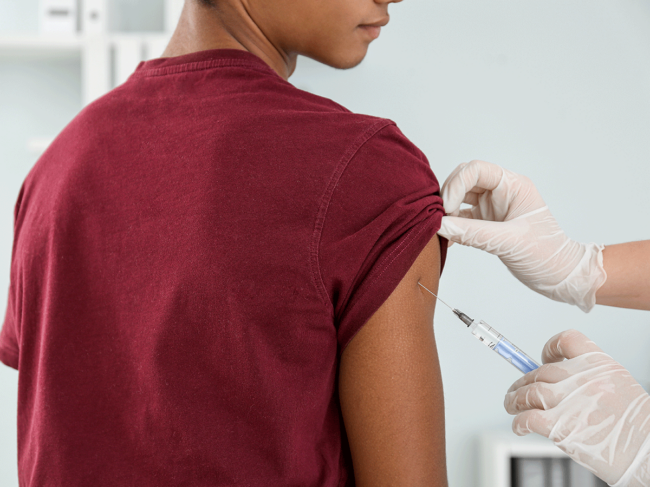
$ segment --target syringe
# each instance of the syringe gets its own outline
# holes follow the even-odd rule
[[[510,363],[524,374],[541,366],[531,358],[494,329],[482,320],[477,322],[457,309],[453,308],[446,303],[420,283],[417,283],[425,289],[452,310],[452,311],[469,329],[475,337]]]

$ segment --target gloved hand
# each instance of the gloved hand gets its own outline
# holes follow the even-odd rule
[[[441,191],[445,210],[450,216],[443,217],[439,234],[454,242],[484,250],[498,256],[514,276],[531,289],[554,300],[576,305],[588,313],[596,303],[595,293],[604,283],[606,279],[602,255],[603,245],[583,244],[568,238],[559,226],[532,182],[527,178],[487,162],[475,160],[458,166],[446,180]],[[459,209],[462,202],[470,204],[473,208]]]
[[[505,397],[504,405],[508,413],[516,416],[513,421],[513,431],[520,436],[533,432],[547,437],[572,458],[609,484],[615,486],[650,486],[650,397],[625,369],[580,332],[570,329],[553,337],[546,344],[542,354],[543,366],[523,376],[512,385]]]

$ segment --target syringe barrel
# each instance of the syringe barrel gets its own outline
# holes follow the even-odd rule
[[[469,327],[472,334],[478,339],[523,373],[527,373],[539,367],[540,365],[485,322],[474,320]]]

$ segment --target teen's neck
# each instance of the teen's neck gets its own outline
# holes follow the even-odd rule
[[[236,49],[248,51],[260,58],[270,66],[278,75],[287,80],[295,70],[297,54],[290,55],[275,47],[248,15],[246,11],[237,1],[234,6],[229,2],[217,3],[221,7],[212,9],[200,6],[196,0],[190,0],[185,2],[178,24],[172,37],[161,57],[174,57],[199,51],[211,49]]]

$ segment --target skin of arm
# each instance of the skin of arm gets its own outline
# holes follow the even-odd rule
[[[607,278],[605,282],[596,293],[596,304],[617,307],[644,310],[650,310],[650,240],[607,245],[603,251],[603,263]]]
[[[438,239],[435,235],[420,254],[408,272],[390,296],[360,330],[343,352],[340,365],[339,390],[342,412],[352,455],[356,483],[359,487],[397,485],[437,487],[447,486],[443,389],[433,328],[435,298],[420,287],[417,281],[437,293],[440,273],[440,248]]]

